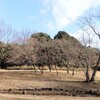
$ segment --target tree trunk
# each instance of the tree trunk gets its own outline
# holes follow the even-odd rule
[[[74,67],[72,70],[72,76],[74,76]]]
[[[1,60],[0,62],[0,70],[1,68]]]
[[[86,82],[90,82],[89,71],[89,66],[87,66],[86,72],[85,76],[86,74]]]
[[[97,73],[97,68],[99,64],[100,58],[100,54],[99,57],[95,67],[91,78],[91,82],[94,82],[95,81],[96,71]]]
[[[35,65],[33,65],[35,73],[35,75],[37,71]]]
[[[64,66],[66,67],[67,74],[69,74],[69,67],[68,66]]]
[[[89,74],[90,73],[86,72],[86,82],[90,82]]]
[[[39,65],[38,68],[43,75],[43,69],[42,71]]]
[[[48,66],[50,73],[52,69],[52,66]]]
[[[43,70],[44,70],[42,65],[42,73],[43,75]]]
[[[57,72],[57,76],[58,74],[58,70],[56,65],[55,64],[55,68]]]

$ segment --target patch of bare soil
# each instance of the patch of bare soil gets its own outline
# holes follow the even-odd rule
[[[60,71],[58,75],[57,75],[55,71],[51,72],[52,73],[47,72],[47,71],[42,74],[39,72],[38,71],[36,75],[34,72],[35,71],[25,71],[21,70],[20,72],[19,70],[13,71],[9,71],[4,70],[0,71],[0,93],[7,94],[12,94],[29,95],[46,95],[50,96],[51,95],[74,96],[93,96],[100,97],[100,72],[97,73],[96,80],[98,80],[94,83],[87,83],[83,82],[84,78],[84,74],[80,71],[77,71],[74,76],[71,76],[71,71],[68,75],[65,71]]]

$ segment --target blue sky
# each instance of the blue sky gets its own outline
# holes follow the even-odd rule
[[[29,28],[30,29],[34,32],[43,32],[48,33],[51,37],[56,36],[54,35],[58,33],[57,32],[62,30],[67,32],[71,34],[71,35],[80,29],[78,27],[76,24],[77,20],[78,17],[83,15],[84,13],[92,8],[95,8],[100,6],[100,0],[0,0],[0,20],[4,20],[5,23],[9,25],[12,25],[13,28],[19,31],[25,28]]]

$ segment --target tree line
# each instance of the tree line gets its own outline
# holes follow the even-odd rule
[[[43,74],[43,70],[41,70],[44,66],[48,66],[49,70],[51,70],[53,65],[54,65],[57,70],[57,66],[60,67],[64,67],[68,70],[70,68],[77,68],[81,67],[86,68],[87,65],[88,67],[88,60],[91,61],[91,64],[92,67],[95,66],[96,61],[98,57],[98,52],[93,48],[86,47],[81,44],[77,39],[71,36],[67,33],[63,31],[59,31],[55,36],[54,39],[51,39],[49,35],[45,33],[39,32],[41,33],[35,33],[33,34],[28,38],[22,41],[24,42],[20,43],[16,43],[10,42],[12,43],[5,43],[1,42],[0,45],[0,66],[1,68],[5,68],[9,66],[24,66],[22,65],[33,66],[35,69],[36,67],[36,66],[40,69]],[[91,60],[90,59],[91,57]]]

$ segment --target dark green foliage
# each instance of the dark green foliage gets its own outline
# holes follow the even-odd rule
[[[59,31],[58,34],[53,38],[56,39],[67,39],[65,40],[70,39],[70,35],[64,31]]]
[[[7,67],[7,61],[10,56],[10,53],[11,49],[10,45],[4,44],[0,44],[0,66],[1,68],[5,68],[6,65]]]
[[[54,39],[56,40],[60,39],[61,40],[67,40],[65,41],[69,42],[69,44],[77,46],[82,46],[82,45],[77,39],[72,36],[71,36],[67,33],[64,31],[59,31],[57,35],[55,35]]]
[[[39,41],[41,42],[46,41],[52,40],[51,39],[51,38],[48,34],[41,32],[39,33],[33,34],[32,33],[31,38],[35,38]]]

